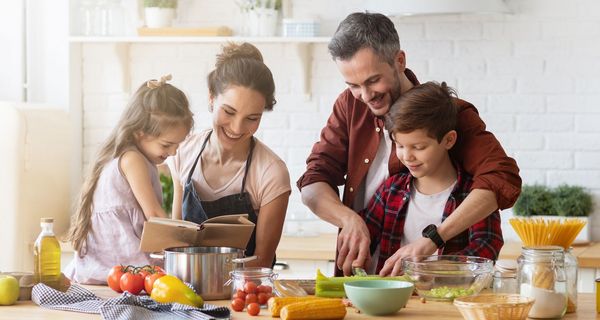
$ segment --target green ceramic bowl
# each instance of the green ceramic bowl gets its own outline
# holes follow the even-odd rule
[[[394,314],[404,307],[412,294],[414,287],[413,283],[404,281],[390,280],[363,280],[350,282],[344,284],[345,292],[352,304],[362,312],[369,315],[377,316]]]

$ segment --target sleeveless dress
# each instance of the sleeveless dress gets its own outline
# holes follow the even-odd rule
[[[106,284],[107,275],[112,267],[119,264],[126,265],[142,266],[148,264],[162,264],[162,262],[149,258],[148,254],[140,251],[139,246],[144,223],[146,218],[119,166],[119,157],[106,164],[99,178],[93,199],[93,208],[90,231],[87,236],[85,256],[80,257],[76,251],[73,259],[64,272],[66,277],[77,283],[94,284]],[[147,168],[157,200],[162,203],[162,191],[157,169],[153,164],[146,159]]]

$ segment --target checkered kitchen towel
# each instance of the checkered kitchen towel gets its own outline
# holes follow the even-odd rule
[[[147,296],[138,296],[125,292],[119,297],[103,300],[87,289],[75,284],[71,285],[66,293],[54,289],[40,283],[34,286],[32,290],[32,301],[42,307],[50,309],[88,313],[101,314],[103,319],[110,320],[140,319],[145,320],[182,319],[197,319],[201,320],[216,319],[230,319],[230,312],[228,308],[205,304],[202,309],[177,303],[167,304],[158,303]]]

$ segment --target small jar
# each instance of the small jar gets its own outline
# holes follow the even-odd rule
[[[273,296],[274,281],[278,275],[269,268],[251,267],[253,268],[247,268],[237,269],[231,272],[232,294],[232,299],[240,299],[244,301],[245,305],[255,302],[259,303],[261,307],[265,307],[269,298]]]
[[[517,276],[516,278],[517,265],[516,261],[512,260],[498,260],[495,265],[494,270],[493,282],[492,289],[494,293],[514,294],[518,293]]]
[[[562,247],[556,246],[525,246],[518,260],[517,280],[521,296],[530,297],[536,299],[528,315],[531,318],[537,318],[546,319],[561,318],[565,313],[567,305],[567,293],[566,276],[564,266],[564,253]]]
[[[567,309],[566,313],[572,313],[576,311],[577,307],[577,294],[578,272],[578,262],[577,257],[574,256],[572,252],[573,247],[569,247],[565,252],[564,258],[565,260],[565,267],[567,287],[568,298],[567,305]]]

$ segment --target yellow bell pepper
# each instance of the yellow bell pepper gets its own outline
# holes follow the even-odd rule
[[[169,275],[165,275],[154,282],[151,294],[151,298],[160,303],[178,303],[198,307],[203,307],[203,300],[201,296],[197,294],[191,289],[184,284],[181,280],[174,276]]]

